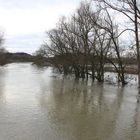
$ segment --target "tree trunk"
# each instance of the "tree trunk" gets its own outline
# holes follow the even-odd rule
[[[135,33],[136,43],[137,55],[137,59],[138,73],[138,82],[139,94],[140,92],[140,56],[139,43],[138,29],[138,21],[137,17],[138,19],[137,10],[137,4],[136,0],[134,0],[134,4],[135,18],[135,23],[134,21],[135,27]]]

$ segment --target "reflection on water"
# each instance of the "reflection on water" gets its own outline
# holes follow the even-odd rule
[[[97,83],[92,84],[90,81],[77,81],[71,78],[64,78],[60,75],[54,74],[51,68],[41,69],[27,63],[21,63],[17,64],[10,64],[5,67],[0,67],[0,140],[139,140],[140,138],[140,106],[137,102],[137,89],[134,87],[129,87],[121,88],[116,86],[106,85],[107,84],[101,85]]]

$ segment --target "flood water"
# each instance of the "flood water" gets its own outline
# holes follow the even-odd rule
[[[57,75],[51,68],[46,68],[42,69],[32,65],[29,63],[20,63],[16,64],[9,64],[3,67],[0,67],[0,140],[140,140],[140,103],[137,103],[137,88],[134,86],[122,88],[120,87],[107,84],[101,85],[97,83],[91,83],[90,80],[87,82],[74,80],[72,77],[63,78],[61,75]]]

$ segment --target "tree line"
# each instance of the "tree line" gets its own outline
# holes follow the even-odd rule
[[[68,17],[61,17],[57,24],[55,28],[51,30],[46,32],[46,40],[39,50],[35,53],[38,55],[44,56],[48,58],[49,63],[58,69],[62,73],[66,75],[73,72],[76,78],[84,78],[88,79],[89,75],[94,81],[95,79],[100,82],[104,82],[104,74],[106,70],[106,66],[109,64],[113,67],[118,76],[118,82],[123,85],[127,84],[125,77],[126,71],[126,63],[125,58],[137,58],[138,74],[139,79],[140,82],[140,59],[139,44],[139,40],[140,10],[139,3],[135,0],[116,0],[112,1],[108,0],[93,0],[89,2],[85,1],[80,3],[80,5],[77,9],[74,14]],[[126,22],[122,22],[124,26],[120,25],[121,19],[115,18],[119,13],[122,18],[124,17],[127,18]],[[123,43],[123,36],[129,37],[133,40],[128,43],[126,38]],[[117,60],[117,63],[113,60]]]

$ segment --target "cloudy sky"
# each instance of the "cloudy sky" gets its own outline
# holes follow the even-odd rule
[[[81,0],[0,0],[0,27],[2,31],[4,31],[5,44],[4,45],[8,51],[15,52],[19,52],[23,51],[29,53],[33,53],[42,43],[45,38],[45,31],[46,31],[53,28],[56,24],[59,18],[59,17],[64,15],[66,16],[72,14],[73,12],[78,6]]]

